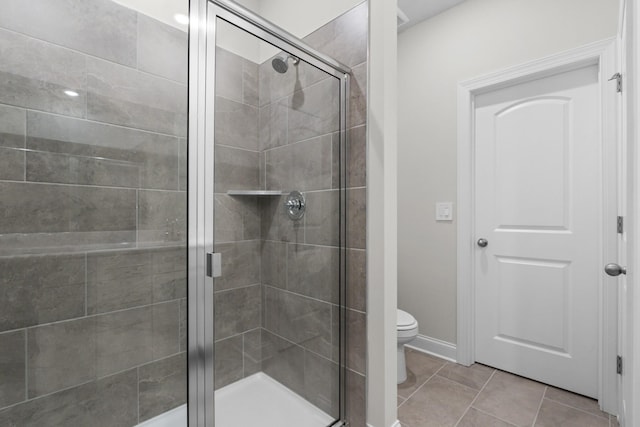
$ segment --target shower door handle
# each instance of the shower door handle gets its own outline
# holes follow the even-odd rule
[[[221,264],[221,253],[206,253],[206,274],[208,277],[215,278],[220,277],[222,273]]]

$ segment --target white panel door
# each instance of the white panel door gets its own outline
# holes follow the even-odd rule
[[[476,361],[588,396],[597,397],[599,357],[598,347],[601,214],[601,185],[602,179],[598,68],[594,65],[487,93],[477,97],[475,107],[475,184],[475,239],[485,238],[489,243],[486,247],[476,246],[475,273],[476,293]]]

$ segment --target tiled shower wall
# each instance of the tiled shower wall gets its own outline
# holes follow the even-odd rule
[[[347,158],[347,290],[347,412],[351,427],[366,427],[365,380],[366,366],[366,107],[368,24],[368,5],[366,1],[304,38],[306,43],[352,68],[349,102]],[[287,325],[304,311],[287,310],[288,300],[306,301],[308,308],[302,324],[309,330],[313,330],[314,321],[322,319],[322,303],[333,306],[332,340],[335,345],[337,313],[334,294],[317,293],[319,289],[338,289],[320,285],[333,281],[336,269],[331,271],[321,268],[335,262],[337,233],[330,231],[330,224],[336,223],[337,205],[337,135],[333,134],[333,143],[331,187],[327,185],[320,168],[302,164],[297,166],[314,178],[310,180],[296,176],[295,172],[287,178],[306,187],[305,194],[308,204],[304,227],[304,241],[299,233],[292,239],[276,234],[276,240],[286,241],[286,264],[279,264],[286,270],[286,287],[271,286],[269,293],[265,290],[265,334],[275,334],[287,340],[287,357],[300,364],[300,346],[304,349],[304,369],[302,373],[308,399],[323,408],[327,390],[334,389],[325,383],[335,365],[327,363],[327,355],[323,349],[324,339],[308,339],[304,335],[300,341],[288,334]],[[279,166],[298,156],[301,150],[307,150],[311,158],[320,159],[325,137],[313,138],[322,132],[324,115],[315,107],[327,102],[329,91],[324,87],[329,81],[323,80],[305,89],[304,104],[293,94],[290,100],[288,142],[303,141],[272,149],[265,147],[266,179],[267,188],[281,178],[278,174]],[[275,99],[275,91],[271,90],[271,100]],[[274,180],[268,177],[274,173]],[[300,122],[300,130],[295,128]]]
[[[185,253],[187,62],[186,34],[108,0],[31,0],[5,0],[0,3],[0,244],[0,426],[131,426],[185,402],[186,393],[185,319],[186,311]],[[74,98],[65,94],[68,89],[77,93]]]
[[[216,280],[216,387],[224,386],[261,370],[329,413],[337,414],[338,273],[339,269],[338,230],[339,200],[338,127],[339,101],[337,80],[303,62],[296,66],[289,62],[289,72],[280,75],[273,70],[270,59],[259,65],[220,49],[217,56],[216,108],[216,248],[223,256],[223,277]],[[367,6],[365,2],[308,36],[307,43],[353,68],[349,116],[347,220],[348,232],[348,401],[351,426],[365,427],[366,317],[365,237],[366,233],[366,140]],[[307,202],[307,212],[302,220],[293,222],[287,217],[283,207],[284,197],[227,196],[228,189],[243,190],[265,189],[303,192]]]

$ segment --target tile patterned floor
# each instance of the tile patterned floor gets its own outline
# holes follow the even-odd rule
[[[468,367],[459,365],[407,348],[406,353],[409,379],[398,387],[398,414],[402,427],[501,427],[524,426],[549,427],[618,427],[616,418],[599,410],[597,401],[479,364]]]

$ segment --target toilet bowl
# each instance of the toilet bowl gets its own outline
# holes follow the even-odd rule
[[[405,355],[404,346],[415,338],[418,333],[418,323],[412,315],[398,308],[397,313],[397,383],[400,384],[407,380],[407,375]]]

